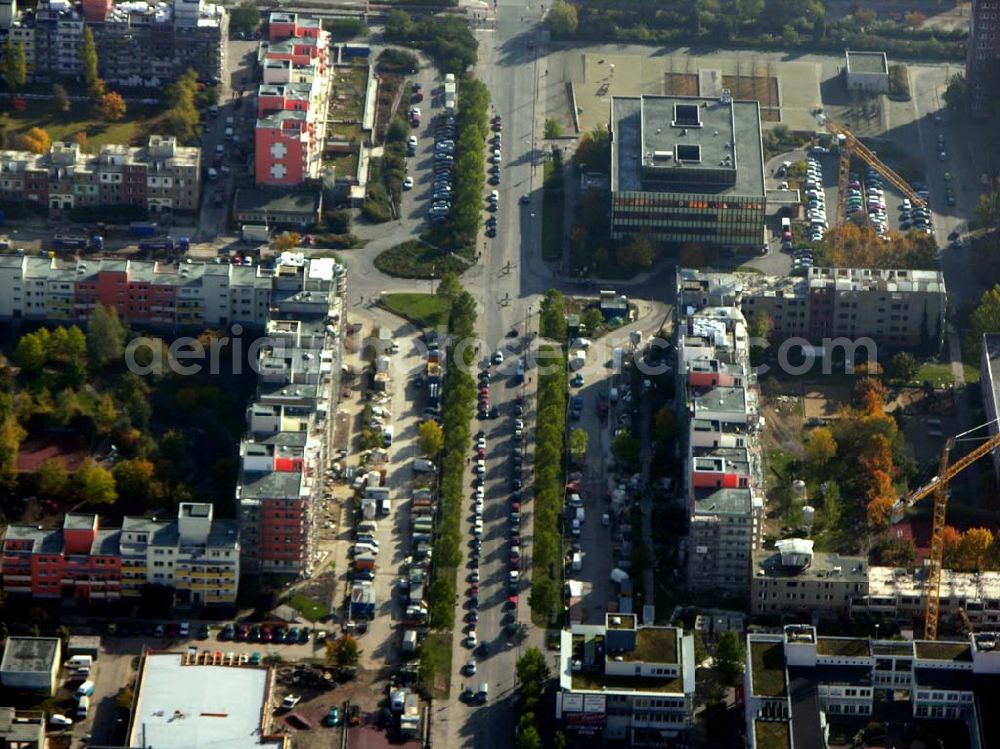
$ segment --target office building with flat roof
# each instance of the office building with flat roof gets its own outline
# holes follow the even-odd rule
[[[9,636],[4,643],[3,655],[0,665],[0,684],[9,689],[43,692],[49,695],[55,694],[61,659],[61,642],[60,638]]]
[[[755,101],[734,101],[726,94],[721,98],[665,96],[612,97],[610,113],[611,153],[611,231],[615,240],[645,234],[661,242],[676,244],[694,243],[729,248],[760,248],[763,239],[766,198],[759,104]]]
[[[845,54],[845,66],[844,70],[845,82],[848,90],[876,93],[889,93],[889,71],[887,57],[884,52],[861,52],[848,50]]]
[[[789,624],[781,633],[750,633],[747,638],[744,684],[747,745],[751,749],[774,749],[821,748],[829,745],[831,722],[846,718],[848,727],[863,721],[901,720],[901,714],[918,732],[922,722],[933,732],[933,722],[952,721],[957,746],[1000,747],[1000,721],[992,717],[1000,689],[1000,634],[976,633],[961,641],[919,641],[819,636],[814,626]],[[968,737],[958,736],[964,728]]]
[[[634,747],[682,746],[691,723],[695,685],[694,637],[675,627],[656,626],[640,621],[636,614],[607,613],[602,624],[576,624],[561,631],[559,676],[560,688],[556,696],[556,718],[562,721],[566,731],[589,746],[611,741]]]
[[[289,738],[277,731],[272,719],[274,678],[272,669],[264,666],[213,665],[201,664],[180,653],[147,652],[142,659],[128,732],[127,747],[155,747],[163,749],[284,749],[289,746]]]

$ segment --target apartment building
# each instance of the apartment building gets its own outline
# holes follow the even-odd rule
[[[750,589],[751,553],[761,547],[765,512],[761,458],[756,436],[760,425],[757,386],[749,366],[749,343],[746,321],[739,308],[707,305],[689,305],[677,325],[678,397],[682,399],[686,426],[687,471],[685,485],[689,517],[687,582],[695,589],[720,592],[744,598]]]
[[[272,12],[269,18],[268,39],[261,42],[258,54],[258,61],[263,72],[263,80],[258,89],[257,123],[255,128],[256,182],[258,186],[287,187],[301,185],[304,181],[318,179],[321,171],[326,129],[330,84],[329,36],[319,19],[283,12]]]
[[[336,297],[339,269],[332,260],[313,260],[298,272],[276,280],[277,295],[266,329],[268,342],[258,354],[258,395],[246,411],[247,432],[240,445],[241,475],[235,491],[239,507],[245,568],[257,572],[291,575],[306,575],[315,563],[318,526],[318,508],[321,498],[326,447],[331,426],[330,406],[336,396],[332,387],[340,342],[333,320],[340,320],[340,299]]]
[[[201,81],[210,84],[221,81],[224,75],[228,42],[229,13],[222,5],[195,0],[179,0],[152,4],[127,2],[116,5],[109,0],[88,0],[79,6],[64,0],[42,0],[35,9],[18,13],[12,0],[13,13],[0,13],[0,24],[11,40],[24,42],[30,75],[38,83],[69,79],[78,80],[82,74],[82,53],[84,26],[92,28],[100,75],[111,87],[142,87],[157,88],[167,85],[192,68]]]
[[[186,263],[172,264],[149,261],[98,259],[66,261],[48,257],[0,256],[0,319],[48,320],[52,322],[85,321],[99,304],[115,308],[120,317],[131,324],[158,327],[178,327],[239,324],[262,328],[268,319],[276,272],[261,267],[206,263]]]
[[[140,207],[154,215],[169,215],[176,212],[193,213],[199,207],[201,188],[201,148],[179,146],[173,137],[152,135],[144,148],[106,144],[94,155],[84,154],[76,143],[54,142],[48,153],[39,155],[26,151],[0,151],[0,200],[10,203],[27,203],[47,207],[50,216],[59,217],[73,208],[130,205]]]
[[[725,88],[716,97],[668,96],[611,97],[610,115],[611,149],[611,232],[615,240],[642,234],[670,243],[695,243],[758,251],[763,241],[766,195],[759,105],[758,101],[734,101]]]
[[[756,616],[791,616],[809,618],[848,619],[852,610],[852,602],[867,597],[869,589],[869,572],[866,557],[847,557],[831,553],[813,552],[813,540],[793,538],[779,541],[775,544],[775,550],[754,550],[751,584],[751,615]]]
[[[968,102],[971,112],[978,116],[995,116],[997,104],[1000,99],[1000,0],[973,0],[969,16],[969,38],[967,44],[966,79]]]
[[[748,746],[752,749],[808,747],[822,749],[828,746],[831,719],[867,717],[878,722],[890,716],[881,712],[887,702],[909,701],[909,719],[914,722],[948,720],[963,724],[968,734],[967,745],[978,749],[1000,745],[1000,723],[989,716],[1000,690],[1000,634],[980,633],[959,642],[884,640],[818,636],[813,626],[789,625],[779,634],[751,634],[747,636],[744,694]]]
[[[997,420],[1000,416],[1000,333],[985,333],[982,340],[980,370],[982,402],[985,418],[991,436],[996,435],[1000,429],[1000,424]],[[994,450],[991,456],[995,478],[1000,486],[1000,450]]]
[[[683,270],[679,274],[679,297],[685,304],[700,307],[709,304],[738,306],[749,321],[759,312],[767,314],[773,325],[773,335],[779,339],[800,337],[818,346],[826,339],[868,337],[879,345],[910,349],[917,347],[936,350],[942,343],[947,309],[947,295],[943,275],[938,271],[829,268],[810,268],[807,277],[777,277],[754,274],[705,273]]]
[[[994,631],[1000,627],[1000,572],[958,572],[944,568],[941,575],[939,594],[939,619],[942,627],[959,631],[968,626],[976,630]],[[868,570],[868,589],[866,595],[852,599],[852,611],[890,617],[908,624],[916,623],[922,625],[926,610],[928,577],[926,568],[909,569],[873,566]]]
[[[30,595],[37,598],[63,598],[85,603],[119,600],[123,597],[139,597],[144,585],[151,584],[173,588],[179,601],[199,605],[235,603],[239,579],[240,540],[236,521],[214,520],[212,505],[204,503],[180,503],[176,520],[167,521],[144,517],[126,517],[120,529],[102,529],[97,514],[67,513],[62,528],[52,529],[16,524],[8,526],[1,538],[0,571],[4,593]]]
[[[567,733],[589,745],[601,745],[605,742],[635,747],[661,747],[675,740],[679,746],[691,724],[694,705],[695,673],[694,638],[679,628],[640,623],[637,615],[607,613],[602,624],[576,624],[560,632],[559,691],[556,696],[556,719],[561,721]]]

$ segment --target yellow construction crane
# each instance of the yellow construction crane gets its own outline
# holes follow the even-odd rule
[[[926,201],[918,196],[908,183],[880,160],[875,154],[855,137],[852,133],[827,119],[826,126],[828,131],[836,136],[839,144],[840,156],[838,165],[837,226],[842,225],[846,220],[846,201],[849,179],[851,158],[855,155],[876,171],[888,182],[909,199],[914,207],[926,207]],[[837,244],[841,245],[843,241],[842,233],[837,234]]]
[[[958,440],[995,422],[990,422],[948,439],[941,455],[938,474],[927,483],[897,502],[893,507],[892,522],[897,523],[903,519],[906,510],[922,499],[933,493],[934,501],[930,553],[928,559],[928,572],[924,638],[928,640],[936,640],[938,626],[940,587],[943,553],[943,533],[945,525],[948,495],[948,485],[951,479],[982,457],[1000,447],[1000,433],[992,436],[953,463],[949,464],[951,449]]]

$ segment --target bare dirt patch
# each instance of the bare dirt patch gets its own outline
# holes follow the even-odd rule
[[[743,75],[738,72],[736,76],[728,75],[723,76],[723,86],[731,91],[734,98],[739,99],[759,100],[761,111],[761,120],[780,123],[780,97],[777,77],[769,74],[760,76],[755,70],[752,74]]]
[[[695,96],[699,95],[699,88],[698,75],[694,73],[680,73],[668,72],[664,74],[664,90],[666,95],[675,96]]]

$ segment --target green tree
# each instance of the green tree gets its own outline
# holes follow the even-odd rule
[[[389,14],[385,23],[384,32],[386,38],[390,39],[403,41],[408,40],[413,36],[415,28],[415,24],[411,15],[405,11],[394,7]]]
[[[84,25],[83,40],[81,51],[81,60],[83,67],[83,74],[89,96],[96,98],[103,92],[103,84],[100,80],[98,70],[98,58],[93,33],[89,25]]]
[[[71,387],[66,387],[59,392],[55,399],[52,415],[53,419],[57,425],[64,427],[69,425],[82,413],[82,408],[78,397],[75,390]]]
[[[454,302],[464,290],[460,282],[457,274],[452,271],[448,271],[443,274],[438,284],[436,291],[437,296]]]
[[[255,31],[260,24],[261,20],[261,15],[255,3],[250,0],[246,0],[230,10],[230,32],[235,35],[244,34],[249,34]]]
[[[551,621],[557,613],[555,603],[558,592],[555,586],[555,582],[549,577],[542,577],[535,575],[532,580],[532,586],[529,595],[529,604],[534,612],[543,617],[547,621]]]
[[[603,315],[597,307],[591,306],[583,310],[581,314],[581,324],[586,331],[591,334],[603,325],[605,321]]]
[[[112,398],[109,394],[105,393],[101,397],[93,411],[92,416],[96,430],[101,435],[107,435],[114,429],[119,419],[119,415],[118,410]]]
[[[974,311],[971,317],[970,334],[966,344],[977,361],[979,360],[983,335],[989,333],[1000,331],[1000,283],[984,293],[978,306]]]
[[[42,371],[47,359],[43,342],[37,334],[25,334],[19,340],[14,351],[14,361],[21,370],[28,376],[35,376]]]
[[[582,428],[574,428],[569,435],[568,443],[570,454],[574,459],[579,460],[585,457],[587,450],[589,437],[587,431]]]
[[[904,382],[910,382],[916,377],[920,366],[914,356],[907,351],[901,351],[894,354],[890,362],[889,373],[892,379]]]
[[[356,639],[349,635],[345,635],[337,639],[328,641],[326,646],[327,660],[328,664],[343,669],[348,669],[355,668],[358,664],[361,652]]]
[[[92,370],[100,370],[122,359],[124,351],[124,345],[127,332],[120,320],[115,308],[98,304],[91,316],[88,325],[86,337],[88,358]]]
[[[964,113],[967,105],[967,85],[965,76],[961,73],[956,73],[949,81],[944,94],[944,98],[947,108],[957,113]]]
[[[10,488],[16,479],[16,463],[19,452],[20,446],[27,433],[20,425],[13,414],[9,414],[0,425],[0,481],[5,487]]]
[[[578,14],[574,5],[563,0],[556,0],[545,17],[544,23],[550,32],[557,37],[564,37],[573,35],[576,31],[578,26]]]
[[[654,420],[654,427],[656,439],[662,442],[668,442],[674,439],[676,435],[676,418],[670,405],[669,404],[662,407],[656,414]]]
[[[539,331],[543,337],[562,342],[567,339],[567,330],[565,314],[565,300],[563,294],[555,289],[550,289],[545,295],[540,306]]]
[[[616,253],[617,262],[621,267],[629,269],[644,268],[651,266],[655,258],[655,253],[651,243],[647,238],[639,237],[628,243],[619,247]]]
[[[693,637],[694,641],[695,661],[696,665],[704,663],[708,659],[709,655],[708,651],[706,647],[700,630],[694,630]]]
[[[517,749],[543,749],[543,743],[537,728],[533,724],[528,724],[521,729],[518,733],[516,744]]]
[[[164,119],[165,130],[183,142],[188,144],[196,142],[200,135],[200,117],[196,104],[198,89],[197,72],[189,70],[172,84],[167,87],[165,93],[169,108]]]
[[[838,527],[842,511],[842,507],[839,486],[832,481],[824,483],[821,489],[823,521],[826,529],[830,530],[834,530]]]
[[[606,173],[610,170],[610,135],[606,126],[601,125],[583,135],[580,140],[574,158],[580,167],[587,171]]]
[[[744,668],[744,646],[738,634],[731,630],[723,633],[717,644],[714,657],[714,665],[726,678],[731,685],[736,683]]]
[[[116,491],[121,501],[127,504],[131,508],[144,509],[155,504],[158,498],[153,478],[154,474],[154,466],[150,461],[140,458],[119,461],[112,470]]]
[[[444,447],[444,434],[440,426],[434,420],[429,420],[421,423],[418,428],[418,442],[421,452],[425,455],[432,458],[437,457]]]
[[[91,458],[87,458],[81,467],[76,471],[75,481],[78,494],[83,503],[91,506],[112,504],[117,498],[114,478],[110,472],[98,464]]]
[[[616,436],[612,442],[611,449],[616,461],[621,470],[628,472],[633,472],[639,467],[640,449],[640,443],[638,439],[628,432],[623,431]]]
[[[537,690],[540,694],[544,689],[544,685],[552,675],[543,654],[537,647],[529,647],[517,661],[516,666],[516,673],[522,689]]]
[[[562,134],[562,128],[559,122],[553,118],[547,118],[545,122],[544,133],[545,138],[559,138]]]
[[[987,194],[980,195],[976,207],[976,218],[979,225],[985,228],[993,228],[1000,224],[1000,193],[995,191]]]
[[[68,474],[62,462],[56,459],[47,459],[34,472],[35,487],[38,493],[44,497],[61,497],[67,488],[69,479]]]
[[[25,51],[23,43],[19,42],[15,45],[8,39],[4,45],[4,49],[2,75],[9,91],[18,91],[23,87],[26,81],[27,73]]]

